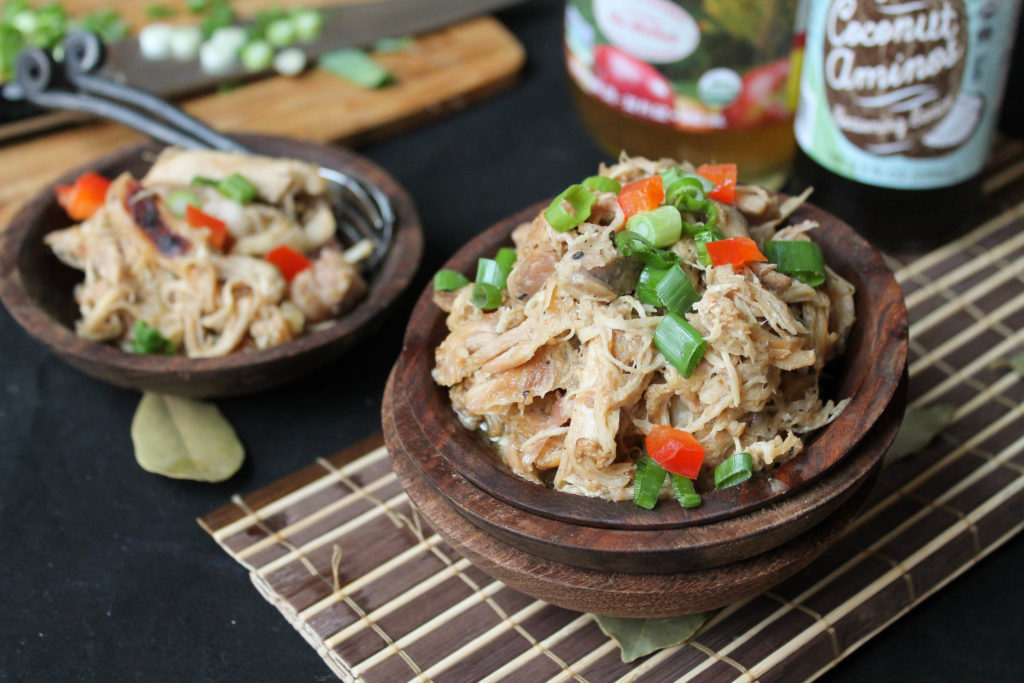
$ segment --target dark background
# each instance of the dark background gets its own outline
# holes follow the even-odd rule
[[[194,519],[226,503],[232,493],[253,491],[379,430],[379,406],[386,376],[396,355],[413,296],[406,296],[380,333],[322,372],[278,390],[217,402],[246,445],[247,461],[241,472],[227,483],[215,485],[170,480],[145,473],[134,462],[128,428],[140,394],[104,385],[63,365],[26,336],[5,311],[0,311],[0,680],[331,680],[332,674],[300,636],[253,588],[244,569],[228,557],[198,526]],[[592,174],[604,156],[588,141],[571,108],[561,56],[561,2],[534,2],[499,14],[528,50],[528,63],[519,83],[506,92],[445,119],[359,150],[391,172],[416,200],[426,232],[426,253],[413,290],[420,290],[434,270],[467,239],[499,219],[545,197],[578,178]],[[1024,680],[1023,537],[1019,536],[863,646],[821,679],[828,681]]]

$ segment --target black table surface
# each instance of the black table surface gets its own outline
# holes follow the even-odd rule
[[[380,430],[379,405],[387,373],[396,356],[413,297],[408,294],[378,334],[323,371],[278,390],[217,402],[247,447],[247,463],[231,481],[216,485],[170,480],[143,472],[134,461],[128,428],[140,394],[99,383],[62,364],[29,338],[4,310],[0,314],[0,680],[330,680],[333,675],[301,637],[253,588],[244,569],[232,560],[196,525],[196,518],[226,503],[233,492],[250,492]],[[402,182],[418,204],[426,234],[426,252],[413,288],[419,292],[439,265],[467,239],[499,219],[591,173],[605,157],[587,138],[571,106],[561,54],[561,2],[523,4],[498,15],[527,48],[528,60],[520,81],[506,92],[432,124],[360,150]],[[1024,539],[1020,535],[872,639],[822,677],[829,681],[1024,680]]]

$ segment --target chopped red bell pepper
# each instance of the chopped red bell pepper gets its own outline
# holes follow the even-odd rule
[[[737,181],[738,173],[736,164],[717,164],[713,165],[703,164],[697,168],[697,174],[712,182],[716,186],[707,196],[720,202],[731,203],[735,200],[735,189]]]
[[[55,192],[58,202],[73,220],[82,221],[89,218],[104,204],[108,188],[112,182],[98,173],[89,171],[83,174],[70,185],[55,186]]]
[[[649,456],[666,470],[690,479],[697,477],[705,455],[705,451],[691,433],[682,430],[662,425],[654,425],[646,437],[645,444]]]
[[[224,251],[230,240],[231,236],[224,222],[203,212],[190,204],[186,205],[185,216],[187,222],[193,227],[200,227],[209,229],[209,235],[207,239],[208,244],[221,251]]]
[[[264,258],[269,262],[277,266],[286,280],[286,281],[291,282],[297,274],[312,266],[312,262],[300,253],[293,249],[285,245],[281,245],[267,253]]]
[[[637,180],[626,184],[621,190],[618,196],[618,202],[624,213],[627,220],[633,215],[658,208],[664,200],[665,196],[662,178],[658,174],[650,177]]]
[[[735,269],[740,267],[747,262],[768,260],[761,252],[754,241],[747,237],[735,237],[727,239],[709,242],[705,244],[712,266],[718,266],[730,263]]]

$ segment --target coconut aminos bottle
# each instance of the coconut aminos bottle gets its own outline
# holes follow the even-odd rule
[[[909,251],[932,247],[957,235],[977,213],[980,197],[980,173],[988,153],[999,110],[1020,0],[812,0],[807,6],[806,41],[795,130],[798,147],[794,187],[815,186],[811,201],[844,219],[876,246],[893,251]]]

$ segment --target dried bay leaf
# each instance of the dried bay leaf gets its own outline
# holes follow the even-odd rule
[[[213,482],[226,480],[238,471],[244,459],[244,449],[234,430],[213,403],[146,391],[138,406],[131,425],[131,434],[137,462],[145,470],[173,478]]]
[[[661,649],[682,644],[689,640],[715,612],[711,611],[677,617],[651,619],[623,618],[595,615],[595,619],[602,632],[616,641],[620,648],[622,661],[628,663]]]
[[[925,448],[952,420],[955,413],[956,407],[950,404],[934,404],[927,406],[909,408],[906,412],[897,435],[884,460],[887,465]]]

